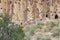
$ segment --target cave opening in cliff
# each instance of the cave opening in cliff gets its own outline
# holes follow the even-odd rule
[[[43,2],[44,0],[41,1]]]
[[[46,17],[48,17],[48,14],[46,14]]]
[[[22,21],[21,24],[22,26]]]
[[[12,2],[13,1],[10,1],[10,5]]]
[[[0,4],[1,2],[1,0],[0,0]]]
[[[58,15],[56,13],[55,18],[56,19],[58,19]]]

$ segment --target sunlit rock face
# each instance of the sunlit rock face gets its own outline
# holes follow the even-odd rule
[[[44,21],[47,20],[48,21],[49,20],[60,19],[60,0],[0,0],[0,13],[9,13],[11,15],[13,23],[14,22],[20,24],[24,24],[26,22],[30,22],[31,20],[35,22],[36,20],[40,21]]]

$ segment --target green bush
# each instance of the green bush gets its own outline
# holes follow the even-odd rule
[[[51,36],[47,35],[45,35],[42,33],[38,33],[37,36],[38,34],[37,39],[38,40],[51,40],[52,39]]]
[[[50,21],[45,23],[41,22],[34,25],[32,25],[25,27],[25,31],[24,29],[25,33],[26,37],[25,35],[26,40],[36,39],[37,40],[51,40],[56,37],[59,37],[60,39],[60,20],[53,20],[55,21]],[[41,30],[45,28],[47,28],[51,31],[48,31],[47,33],[48,35],[44,35],[46,34],[41,31]],[[36,35],[36,38],[32,38],[32,36],[33,36]],[[37,29],[41,29],[40,30],[36,32]],[[48,34],[48,33],[52,33],[50,34]],[[37,35],[37,33],[38,33],[38,34]]]
[[[0,40],[24,40],[24,37],[25,35],[22,29],[22,26],[19,25],[11,22],[11,17],[7,14],[5,12],[4,16],[2,13],[0,16]]]
[[[56,27],[52,29],[51,32],[53,33],[52,36],[55,37],[60,37],[60,27]]]

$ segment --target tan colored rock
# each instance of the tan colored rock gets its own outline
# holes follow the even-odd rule
[[[27,21],[32,20],[36,21],[34,20],[39,19],[40,21],[44,20],[42,21],[46,20],[47,17],[49,20],[59,19],[60,17],[60,1],[58,0],[1,0],[0,3],[0,13],[9,13],[11,15],[13,23],[14,22],[19,24],[23,24]]]

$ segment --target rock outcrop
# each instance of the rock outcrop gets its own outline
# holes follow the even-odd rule
[[[60,0],[0,0],[0,13],[9,13],[11,15],[13,23],[14,22],[15,22],[19,24],[23,24],[28,21],[32,20],[35,21],[37,19],[40,21],[44,20],[42,21],[46,20],[49,20],[60,19]],[[47,18],[48,18],[49,19],[47,19]]]

